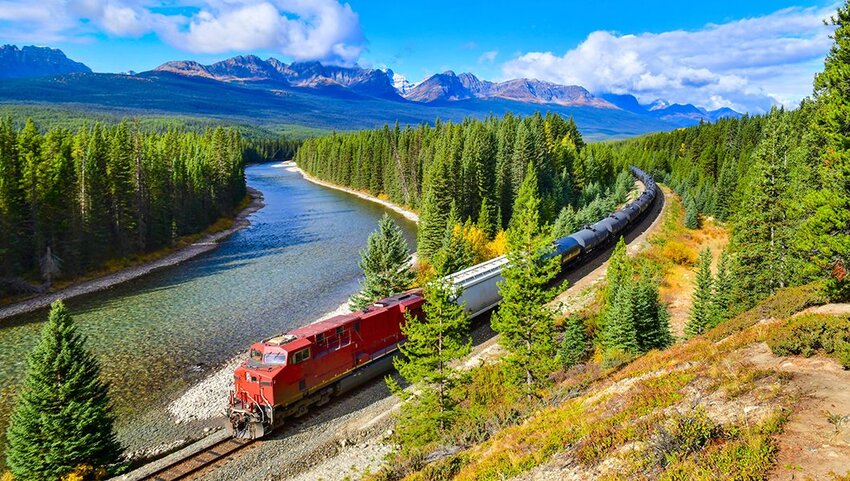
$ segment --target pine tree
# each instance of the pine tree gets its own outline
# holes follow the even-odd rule
[[[555,238],[559,238],[564,237],[576,232],[580,226],[577,214],[573,206],[569,205],[563,207],[556,220],[553,229],[553,234]]]
[[[850,107],[850,86],[847,81],[847,71],[850,64],[850,2],[845,1],[831,20],[831,24],[836,27],[832,35],[834,42],[826,58],[824,71],[816,75],[814,86],[814,112],[812,123],[820,163],[817,174],[819,184],[805,200],[807,209],[811,214],[802,226],[798,245],[808,258],[812,258],[822,274],[829,277],[832,294],[837,299],[850,299],[850,205]]]
[[[578,316],[570,316],[565,320],[564,331],[564,336],[559,350],[558,357],[561,364],[564,368],[569,368],[583,361],[588,353],[589,345],[584,324]]]
[[[753,155],[754,161],[749,173],[741,209],[735,217],[731,242],[740,270],[741,303],[747,304],[767,296],[776,290],[789,285],[797,270],[793,253],[790,248],[791,239],[794,235],[794,225],[788,215],[790,198],[789,160],[793,155],[791,140],[793,136],[788,115],[775,109],[769,115],[759,143]]]
[[[352,310],[357,310],[385,297],[401,292],[409,288],[413,283],[415,275],[410,268],[410,252],[401,230],[388,214],[384,214],[379,223],[379,228],[369,236],[366,249],[361,254],[361,260],[359,264],[366,277],[361,287],[361,291],[352,298],[350,302]]]
[[[62,302],[58,301],[52,305],[48,321],[42,331],[41,338],[28,358],[28,372],[20,399],[11,417],[7,433],[8,444],[7,463],[15,479],[19,481],[57,479],[83,464],[99,467],[116,463],[121,450],[113,431],[113,416],[110,410],[107,385],[100,381],[97,361],[85,347],[85,339],[78,333],[71,317]]]
[[[712,321],[710,327],[713,327],[730,318],[732,314],[731,310],[734,284],[734,280],[732,276],[732,259],[727,250],[724,249],[721,253],[719,259],[717,272],[714,283],[714,294],[711,305],[711,317]]]
[[[601,327],[600,340],[607,356],[612,354],[623,353],[635,355],[641,352],[637,337],[637,330],[635,324],[634,285],[631,281],[618,288],[612,302],[604,312],[604,321]]]
[[[540,200],[538,196],[537,176],[530,164],[514,206],[514,214],[507,234],[509,250],[507,255],[509,263],[502,273],[505,280],[498,285],[502,299],[499,309],[492,319],[492,328],[500,334],[500,341],[509,353],[504,360],[507,377],[531,396],[548,381],[556,351],[554,341],[554,314],[546,305],[557,295],[548,285],[558,273],[560,266],[557,258],[543,259],[544,254],[551,250],[550,237],[545,227],[540,224]]]
[[[653,349],[664,349],[673,343],[673,337],[671,333],[669,322],[669,311],[661,300],[658,287],[659,283],[657,278],[647,271],[643,271],[633,290],[634,321],[636,336],[640,352],[646,352]]]
[[[452,202],[452,188],[451,184],[452,174],[448,162],[442,158],[442,154],[435,158],[430,170],[428,186],[423,186],[423,201],[418,228],[418,239],[417,246],[419,254],[425,258],[429,258],[441,248],[444,236],[448,216]]]
[[[451,361],[469,353],[471,348],[471,342],[469,338],[469,319],[463,305],[458,305],[457,300],[460,293],[446,280],[438,278],[426,285],[424,291],[425,303],[423,307],[424,316],[417,318],[408,315],[402,329],[407,339],[399,348],[403,356],[394,358],[394,365],[404,379],[411,383],[423,383],[426,387],[434,389],[440,411],[439,415],[440,429],[445,428],[453,406],[449,391],[457,380],[456,371],[449,366]]]
[[[698,264],[698,270],[696,278],[696,285],[692,300],[692,305],[687,323],[685,327],[685,333],[689,336],[693,336],[701,334],[709,329],[713,322],[712,304],[714,296],[713,278],[711,270],[712,256],[710,250],[707,248],[700,253]]]
[[[685,227],[691,229],[695,229],[699,228],[699,210],[696,202],[692,196],[687,196],[685,204]]]

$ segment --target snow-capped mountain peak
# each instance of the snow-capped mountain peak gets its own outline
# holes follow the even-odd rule
[[[404,95],[414,88],[417,85],[409,81],[403,75],[399,74],[388,68],[384,69],[384,70],[391,81],[394,87],[400,95]]]

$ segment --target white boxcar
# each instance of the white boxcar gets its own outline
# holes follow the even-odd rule
[[[469,316],[474,317],[496,306],[501,300],[497,285],[502,279],[501,270],[507,263],[507,259],[504,255],[468,268],[446,277],[454,286],[462,291],[458,300],[458,304],[464,304]]]

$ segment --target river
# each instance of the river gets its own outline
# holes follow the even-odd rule
[[[352,195],[312,184],[278,164],[248,166],[246,170],[247,184],[263,193],[266,206],[250,217],[251,225],[228,238],[218,249],[175,267],[165,269],[111,289],[66,302],[81,332],[88,338],[88,346],[101,361],[103,376],[111,385],[111,395],[118,419],[119,439],[130,445],[157,439],[154,434],[136,435],[147,430],[146,422],[162,426],[166,402],[256,340],[303,325],[338,307],[357,289],[361,273],[356,263],[368,236],[387,209]],[[47,312],[43,310],[0,322],[0,427],[4,435],[10,411],[25,375],[27,354],[36,342]],[[389,212],[402,228],[411,247],[415,247],[415,224],[397,214]]]

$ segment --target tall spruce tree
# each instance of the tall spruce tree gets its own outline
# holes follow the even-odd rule
[[[471,348],[471,341],[469,337],[469,318],[463,306],[457,303],[459,294],[448,281],[439,278],[427,284],[424,290],[425,303],[423,307],[424,316],[420,318],[408,316],[402,330],[407,339],[399,348],[403,356],[394,358],[394,365],[404,379],[411,383],[423,383],[426,388],[434,389],[438,408],[440,428],[444,429],[451,416],[453,405],[449,391],[457,380],[457,373],[449,365],[451,361],[469,353]]]
[[[732,302],[734,287],[732,260],[731,256],[725,248],[721,253],[719,258],[717,271],[714,282],[714,294],[711,305],[711,327],[715,326],[731,317]]]
[[[40,340],[28,358],[28,371],[21,396],[11,418],[7,433],[8,447],[6,454],[10,471],[17,481],[40,481],[60,478],[81,465],[100,467],[116,463],[121,450],[113,431],[114,418],[110,409],[107,385],[100,380],[100,371],[97,361],[85,347],[85,339],[78,333],[71,317],[61,300],[52,305],[49,318],[42,331]]]
[[[826,58],[823,72],[816,75],[814,86],[814,113],[812,117],[812,125],[820,161],[817,167],[818,188],[812,190],[806,199],[807,210],[812,213],[803,224],[798,242],[800,249],[812,258],[823,274],[830,279],[831,294],[837,299],[850,299],[850,148],[850,85],[847,80],[850,63],[850,2],[845,1],[830,22],[835,28],[832,37],[834,42]]]
[[[796,269],[796,262],[790,246],[795,224],[789,218],[790,189],[789,168],[793,158],[792,133],[788,114],[774,108],[769,115],[761,139],[753,155],[754,159],[743,199],[744,209],[739,210],[735,219],[731,242],[739,269],[740,296],[751,301],[766,297],[778,289],[789,285]]]
[[[513,209],[514,214],[507,232],[509,265],[501,272],[505,280],[498,285],[502,299],[499,309],[492,319],[492,328],[500,334],[500,341],[509,353],[504,360],[507,377],[519,386],[530,396],[535,395],[538,389],[548,382],[548,376],[552,369],[556,351],[554,340],[554,313],[546,306],[557,294],[548,285],[558,273],[560,265],[556,257],[545,259],[544,255],[551,250],[550,237],[547,227],[540,223],[540,203],[537,186],[537,175],[530,163]]]
[[[619,287],[612,301],[604,311],[600,335],[600,340],[606,357],[613,356],[623,353],[633,356],[640,352],[640,347],[637,336],[637,331],[635,323],[635,316],[634,293],[635,287],[633,282],[629,281]]]
[[[641,352],[646,352],[652,349],[664,349],[673,343],[673,337],[671,333],[669,321],[670,317],[667,307],[661,300],[658,287],[660,281],[646,269],[641,275],[633,289],[634,323],[638,345]]]
[[[410,268],[411,255],[406,241],[401,230],[388,214],[384,214],[379,223],[379,228],[369,236],[366,249],[361,254],[361,260],[359,264],[365,275],[364,280],[359,293],[352,297],[350,302],[352,310],[358,310],[380,299],[405,290],[411,287],[415,279],[415,275]]]
[[[712,257],[710,249],[706,248],[701,252],[699,257],[695,291],[692,297],[692,305],[687,323],[685,327],[685,333],[689,336],[693,336],[701,334],[711,328],[713,321],[713,315],[712,306],[714,295],[713,277],[711,269]]]
[[[428,259],[441,248],[443,241],[447,222],[453,199],[452,194],[452,185],[451,180],[454,176],[451,170],[449,162],[443,158],[445,152],[439,152],[429,170],[427,186],[423,186],[423,199],[418,230],[418,253]],[[437,147],[443,151],[448,148],[443,145]]]
[[[564,328],[564,334],[558,354],[558,359],[563,367],[568,368],[582,362],[585,358],[589,349],[589,344],[583,321],[577,316],[573,315],[568,317],[565,321]]]
[[[697,229],[699,226],[699,211],[698,206],[696,202],[692,196],[687,196],[685,203],[685,218],[684,222],[686,227],[690,229]]]

